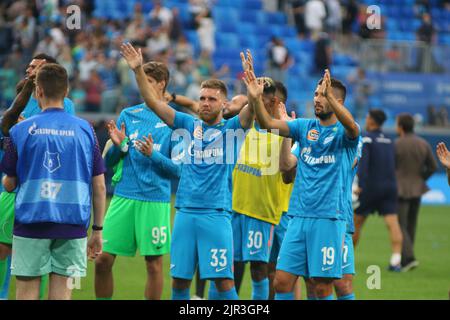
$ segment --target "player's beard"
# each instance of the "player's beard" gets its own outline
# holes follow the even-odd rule
[[[323,121],[328,120],[333,114],[333,112],[329,111],[331,112],[324,113],[326,112],[315,113],[316,117],[317,117]]]

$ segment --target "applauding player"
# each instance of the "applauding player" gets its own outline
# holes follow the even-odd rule
[[[172,298],[188,300],[190,285],[198,263],[201,278],[215,280],[220,299],[238,299],[234,285],[232,268],[233,264],[231,214],[231,175],[236,153],[236,143],[224,143],[227,134],[252,127],[254,114],[249,107],[244,107],[238,115],[228,120],[223,120],[222,111],[227,95],[227,88],[221,80],[208,80],[201,83],[199,112],[200,120],[188,115],[176,111],[168,106],[166,102],[156,94],[155,86],[148,82],[142,65],[142,54],[129,44],[124,44],[121,52],[130,67],[134,71],[139,88],[146,104],[152,110],[169,126],[175,129],[187,147],[189,156],[185,160],[177,193],[175,206],[177,210],[172,237],[171,258],[171,274],[173,278]]]
[[[352,165],[357,153],[360,130],[349,111],[343,105],[347,89],[340,81],[331,78],[327,69],[324,76],[317,86],[314,99],[316,119],[297,119],[289,122],[272,118],[264,108],[261,97],[263,87],[258,84],[253,72],[246,72],[246,81],[251,89],[249,99],[254,103],[258,121],[263,128],[279,130],[280,135],[292,138],[299,143],[300,152],[298,158],[291,158],[290,168],[297,166],[296,185],[293,192],[300,192],[299,201],[292,201],[297,198],[292,196],[289,210],[292,218],[280,251],[275,280],[276,299],[293,299],[292,289],[298,276],[310,278],[314,281],[315,295],[318,299],[332,299],[332,281],[342,277],[342,251],[346,228],[346,210],[344,189],[351,186],[347,182],[352,169]]]

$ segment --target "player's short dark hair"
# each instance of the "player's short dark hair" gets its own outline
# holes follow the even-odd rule
[[[67,72],[65,68],[57,64],[53,63],[45,63],[38,72],[36,78],[36,85],[40,87],[42,90],[45,98],[57,100],[58,99],[62,99],[65,97],[68,87],[68,77]]]
[[[369,112],[369,116],[374,120],[377,125],[381,127],[387,118],[387,117],[384,111],[380,109],[371,109]]]
[[[347,90],[344,84],[339,80],[335,78],[331,78],[331,86],[332,88],[337,90],[341,95],[341,97],[345,102],[346,94]],[[323,78],[321,78],[318,83],[320,85],[322,84]]]
[[[153,78],[158,82],[160,82],[165,81],[165,85],[164,90],[165,91],[168,85],[170,77],[170,73],[166,65],[163,63],[155,61],[151,61],[149,62],[144,64],[143,67],[145,74]]]
[[[275,81],[276,93],[275,93],[278,98],[284,103],[286,103],[288,97],[288,93],[287,89],[282,82],[278,81]]]
[[[399,127],[402,128],[405,133],[410,133],[414,132],[414,127],[415,123],[414,119],[412,115],[408,113],[402,113],[397,116],[397,122]]]
[[[201,86],[201,89],[207,88],[208,89],[217,89],[222,92],[225,97],[227,97],[228,93],[228,91],[225,83],[222,81],[218,79],[210,79],[202,82],[200,88]]]
[[[32,60],[36,59],[37,60],[46,60],[47,63],[53,63],[58,64],[57,60],[53,57],[44,53],[39,53],[34,56]]]

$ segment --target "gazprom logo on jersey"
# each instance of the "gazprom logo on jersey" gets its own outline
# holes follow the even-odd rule
[[[36,123],[34,123],[29,127],[28,132],[31,135],[44,135],[63,136],[67,136],[71,137],[75,136],[75,131],[73,130],[64,130],[45,128],[38,128]]]
[[[306,147],[302,149],[301,153],[301,157],[306,164],[312,165],[327,164],[331,164],[336,162],[335,156],[333,155],[323,155],[319,157],[314,157],[310,155],[311,151],[311,147]]]

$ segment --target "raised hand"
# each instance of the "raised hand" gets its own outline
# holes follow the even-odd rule
[[[143,136],[143,140],[136,140],[136,149],[140,151],[143,155],[151,157],[150,156],[152,155],[154,142],[152,137],[150,133],[148,136],[149,137]]]
[[[124,58],[131,69],[134,70],[141,66],[142,66],[143,62],[142,52],[140,47],[137,51],[130,43],[125,43],[121,45],[121,49],[120,53]]]
[[[114,120],[111,120],[107,125],[108,133],[114,145],[119,146],[125,138],[126,137],[125,130],[125,125],[123,122],[121,125],[121,130],[118,129]]]
[[[329,69],[326,69],[324,74],[322,83],[320,89],[320,90],[325,97],[328,97],[331,93],[332,95],[331,84],[331,77]]]
[[[296,117],[295,111],[293,111],[291,112],[291,116],[288,115],[287,112],[285,105],[283,102],[279,102],[275,109],[274,117],[277,119],[285,121],[290,121],[295,119]]]
[[[436,150],[438,157],[441,163],[446,169],[450,170],[450,152],[447,148],[445,144],[443,142],[439,142],[441,143],[438,143]]]
[[[253,71],[254,73],[253,58],[249,49],[247,49],[246,53],[246,57],[242,51],[240,54],[243,70],[244,72],[249,71]]]
[[[38,72],[46,62],[46,60],[44,59],[40,60],[36,60],[38,61],[33,69],[29,74],[27,77],[28,80],[30,80],[34,81]]]

